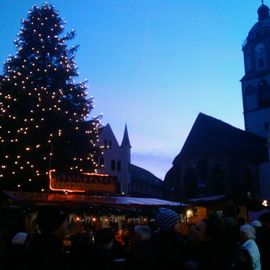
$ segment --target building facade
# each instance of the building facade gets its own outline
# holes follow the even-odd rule
[[[109,124],[102,128],[99,138],[100,145],[103,149],[103,155],[99,158],[99,162],[101,166],[97,173],[102,173],[114,176],[116,176],[120,187],[121,194],[130,194],[130,157],[131,147],[128,134],[127,126],[125,126],[124,134],[123,139],[120,146]]]
[[[116,176],[119,186],[120,190],[119,190],[122,195],[127,195],[141,197],[148,197],[163,198],[163,190],[162,181],[158,178],[148,171],[135,165],[131,164],[131,146],[129,138],[127,126],[125,126],[123,137],[121,145],[120,146],[116,138],[110,125],[108,124],[102,128],[100,132],[99,141],[101,148],[103,148],[103,155],[99,157],[99,161],[101,168],[96,172],[107,174],[112,176]]]

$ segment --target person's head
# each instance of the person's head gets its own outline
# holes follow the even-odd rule
[[[59,238],[63,238],[65,236],[67,227],[67,218],[63,211],[55,207],[43,207],[39,209],[37,219],[37,223],[38,227],[42,233],[52,233],[59,237]]]
[[[161,232],[167,232],[172,231],[180,234],[181,230],[180,225],[180,218],[178,214],[174,211],[168,208],[160,208],[157,210],[156,217],[156,221],[159,228]]]
[[[206,235],[207,225],[205,221],[203,220],[202,220],[196,224],[196,227],[198,235],[198,240],[201,241],[205,239]]]
[[[114,237],[115,239],[115,234],[113,230],[109,227],[104,227],[106,228],[101,228],[96,231],[95,238],[95,243],[96,245],[105,249],[111,249],[113,245]]]
[[[256,232],[254,228],[254,227],[249,224],[245,224],[241,226],[240,227],[240,237],[242,241],[245,241],[251,239],[255,240],[256,238]]]
[[[136,225],[134,228],[133,237],[134,243],[140,243],[140,242],[149,240],[151,237],[151,230],[149,226],[147,225]]]
[[[201,241],[205,240],[207,227],[206,221],[202,220],[197,223],[198,224],[192,224],[194,225],[190,226],[190,232],[191,240],[194,241]]]

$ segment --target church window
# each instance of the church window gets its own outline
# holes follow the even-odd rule
[[[270,89],[268,83],[265,81],[263,80],[259,82],[258,89],[258,103],[260,107],[266,107],[270,106]]]
[[[268,131],[269,127],[269,123],[267,122],[265,122],[264,125],[265,130]]]
[[[197,166],[197,193],[198,195],[202,195],[206,193],[207,185],[208,167],[207,161],[203,159],[202,159],[198,161]]]
[[[245,63],[246,69],[248,72],[251,68],[251,59],[250,50],[247,50],[246,52],[245,59]]]
[[[107,148],[108,144],[107,139],[104,139],[104,147]]]
[[[213,169],[211,177],[212,189],[213,193],[218,195],[219,194],[223,194],[225,190],[224,175],[223,170],[218,166],[220,165],[215,165]]]
[[[242,173],[242,180],[243,178],[242,185],[242,190],[246,192],[247,193],[251,191],[252,189],[253,184],[252,183],[254,182],[254,178],[252,173],[250,169],[248,167],[244,167],[246,168],[243,168]]]
[[[256,109],[258,106],[257,96],[256,91],[257,93],[256,87],[255,87],[252,85],[248,85],[244,92],[244,100],[243,98],[244,106],[244,110],[247,111]]]
[[[230,191],[235,191],[239,190],[239,181],[241,173],[240,172],[241,165],[239,161],[237,160],[232,160],[230,161],[229,170],[229,187]]]
[[[112,149],[112,142],[113,141],[109,140],[109,148]]]
[[[256,63],[256,67],[258,70],[263,69],[264,69],[266,65],[265,61],[266,57],[265,52],[265,47],[264,43],[258,43],[255,48],[255,55]]]
[[[191,198],[197,195],[197,181],[196,174],[193,168],[191,167],[187,167],[184,173],[183,180],[184,188],[183,188],[185,192],[186,197]]]

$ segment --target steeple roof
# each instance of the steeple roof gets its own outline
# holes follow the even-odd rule
[[[125,127],[123,139],[121,145],[121,147],[127,147],[131,148],[131,144],[130,143],[128,134],[127,125],[125,125]]]

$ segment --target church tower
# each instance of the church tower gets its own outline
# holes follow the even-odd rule
[[[242,48],[244,56],[245,74],[241,80],[242,86],[243,109],[244,113],[245,130],[256,134],[265,138],[270,129],[270,15],[268,6],[262,2],[262,4],[258,9],[258,21],[251,29]]]
[[[127,125],[125,125],[125,128],[122,142],[120,146],[109,124],[108,124],[100,130],[99,143],[103,150],[103,155],[99,157],[99,162],[101,166],[97,171],[98,173],[102,173],[117,177],[117,181],[119,182],[120,192],[125,195],[130,193],[130,184],[131,174],[130,170],[131,162],[131,146],[127,129]]]

